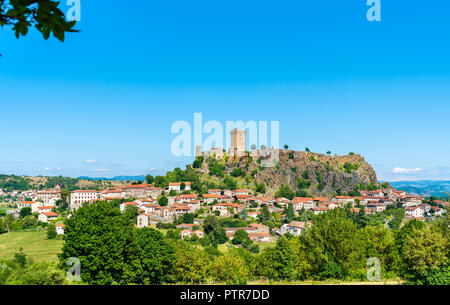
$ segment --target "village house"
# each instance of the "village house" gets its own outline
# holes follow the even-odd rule
[[[137,227],[140,228],[144,228],[149,226],[149,215],[145,213],[143,213],[137,216]]]
[[[29,207],[31,208],[32,213],[37,213],[39,212],[38,208],[44,205],[44,203],[37,201],[22,201],[18,203],[18,210],[20,211],[22,208]]]
[[[382,203],[377,202],[375,203],[370,203],[366,205],[366,208],[371,210],[371,212],[376,213],[381,212],[385,210],[386,210],[386,205]]]
[[[65,225],[63,224],[58,224],[55,226],[57,235],[63,235],[64,233]]]
[[[39,221],[47,223],[51,221],[56,219],[58,216],[58,214],[54,212],[47,212],[39,214],[38,219]]]
[[[261,224],[255,223],[251,223],[248,227],[234,228],[224,228],[227,236],[231,239],[233,239],[235,232],[239,230],[243,230],[247,232],[248,233],[248,237],[254,241],[268,242],[270,239],[270,234],[269,227],[266,226]]]
[[[155,215],[162,218],[166,220],[170,220],[174,218],[175,214],[175,210],[173,208],[165,206],[166,207],[161,206],[157,206],[155,210]]]
[[[284,212],[284,209],[283,208],[279,208],[271,205],[272,206],[268,206],[269,212],[271,213],[275,213],[280,214]]]
[[[159,197],[162,193],[162,188],[158,187],[148,187],[147,190],[148,196],[155,198]]]
[[[234,198],[231,196],[226,195],[222,195],[218,197],[218,201],[222,203],[230,203],[234,202]]]
[[[247,212],[247,217],[250,217],[255,219],[262,213],[259,211],[253,211],[251,212]]]
[[[317,206],[319,207],[315,207],[311,209],[314,213],[316,215],[321,214],[328,211],[328,208],[323,206]]]
[[[303,209],[305,209],[309,210],[317,206],[316,205],[314,202],[313,198],[309,197],[294,197],[292,201],[293,205],[295,211],[299,211]]]
[[[429,204],[420,204],[419,207],[420,207],[425,211],[423,212],[428,213],[430,211],[431,207]]]
[[[250,190],[244,189],[237,189],[233,191],[232,192],[232,196],[243,195],[248,195],[252,192]]]
[[[401,200],[405,198],[407,198],[405,197],[409,195],[405,192],[403,191],[397,191],[393,192],[390,196],[389,194],[389,198],[395,201]]]
[[[346,205],[349,203],[351,203],[353,207],[354,206],[357,198],[356,197],[340,196],[336,196],[332,198],[332,202],[335,203],[336,203],[342,206]]]
[[[180,232],[181,238],[184,239],[187,237],[191,238],[194,234],[195,235],[200,238],[202,238],[204,236],[204,232],[200,230],[197,230],[193,231],[189,228],[190,229],[185,229]]]
[[[181,194],[183,195],[175,196],[175,202],[178,203],[188,203],[192,201],[197,200],[197,195],[195,194]]]
[[[425,198],[424,196],[413,196],[409,195],[404,198],[404,201],[411,204],[410,206],[417,205],[423,204],[422,203]]]
[[[192,200],[186,203],[184,203],[184,205],[189,207],[190,209],[190,213],[195,213],[195,211],[199,210],[201,208],[201,204],[199,200]]]
[[[292,222],[287,224],[283,224],[278,232],[280,235],[284,235],[288,233],[294,236],[298,236],[302,233],[303,233],[306,228],[307,228],[308,224],[305,222],[296,221],[292,221]]]
[[[190,213],[191,209],[189,206],[184,206],[181,205],[172,207],[174,209],[175,213],[175,214],[177,218],[183,215],[183,214]]]
[[[424,216],[424,209],[418,206],[414,206],[412,207],[406,207],[404,208],[405,212],[405,216],[410,217],[416,218],[420,218]]]
[[[139,209],[140,207],[140,205],[136,202],[124,202],[122,203],[121,203],[119,207],[121,212],[125,212],[125,211],[128,205],[129,206],[133,206]]]
[[[215,201],[219,202],[218,201],[218,198],[222,195],[213,194],[207,193],[209,194],[202,194],[203,202],[206,204],[210,204],[214,202]]]
[[[107,189],[109,190],[105,190],[100,193],[100,199],[105,200],[122,199],[126,197],[126,192],[121,189]]]
[[[191,190],[191,182],[171,182],[173,183],[169,183],[168,189],[169,191],[173,190],[177,192],[188,190]],[[182,184],[184,185],[184,189],[182,189]]]
[[[238,194],[240,195],[235,195],[234,198],[239,201],[245,204],[249,202],[253,198],[252,195],[244,195]]]
[[[145,213],[151,215],[152,213],[153,215],[155,211],[157,206],[156,204],[143,204],[139,207],[144,210]]]
[[[330,202],[326,202],[322,201],[323,202],[318,203],[317,207],[322,208],[326,208],[327,211],[333,209],[337,208],[339,207],[337,203]],[[311,209],[314,210],[314,207]]]
[[[140,205],[151,204],[155,204],[157,203],[157,199],[150,197],[149,198],[137,199],[133,201],[136,202]]]
[[[123,190],[125,193],[125,197],[128,198],[143,198],[149,196],[148,188],[152,186],[148,184],[137,184],[135,185],[128,185],[123,188]]]
[[[214,195],[221,196],[222,194],[222,190],[220,189],[208,189],[208,194],[212,194]]]
[[[184,223],[177,225],[176,228],[179,229],[192,229],[194,225],[195,224],[189,224]]]
[[[56,201],[61,200],[61,193],[55,190],[44,190],[42,191],[37,191],[37,198],[42,200],[44,204],[49,205],[47,204],[55,205],[56,203]]]
[[[99,198],[99,194],[100,193],[95,190],[77,190],[70,193],[70,210],[73,211],[79,209],[83,203],[87,202],[91,203],[95,201]]]
[[[370,197],[374,198],[375,197],[379,197],[384,198],[385,196],[383,192],[380,189],[375,191],[371,191],[361,190],[360,192],[362,196]]]
[[[234,212],[232,213],[239,212],[240,212],[243,206],[238,204],[230,203],[217,203],[212,206],[212,211],[214,212],[218,211],[220,212],[220,216],[227,216],[231,214],[230,211],[231,210]]]
[[[54,207],[55,206],[41,206],[39,207],[38,208],[38,213],[44,213],[51,212]]]
[[[433,210],[434,211],[434,215],[439,216],[443,215],[445,212],[446,211],[442,208],[438,206],[432,206],[431,205],[430,210]]]

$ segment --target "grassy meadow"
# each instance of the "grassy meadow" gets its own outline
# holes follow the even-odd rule
[[[62,237],[60,236],[52,240],[48,240],[46,231],[33,231],[31,232],[11,232],[0,235],[0,259],[9,259],[13,258],[14,254],[20,251],[20,248],[23,248],[23,252],[28,256],[32,258],[37,262],[44,262],[57,263],[58,261],[57,255],[60,254],[63,243]]]

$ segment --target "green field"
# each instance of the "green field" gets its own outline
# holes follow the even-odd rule
[[[22,247],[25,254],[32,258],[37,262],[58,262],[57,254],[61,252],[63,241],[60,236],[53,240],[48,240],[46,231],[39,231],[37,232],[11,232],[0,235],[0,258],[5,259],[11,259],[19,250]]]

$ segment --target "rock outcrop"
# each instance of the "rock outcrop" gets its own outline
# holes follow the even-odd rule
[[[370,184],[377,186],[378,182],[374,169],[365,160],[360,154],[351,154],[344,156],[334,156],[309,152],[286,150],[277,150],[279,162],[272,167],[264,167],[264,160],[268,160],[268,157],[261,157],[254,153],[249,154],[239,157],[226,157],[218,161],[225,166],[225,172],[229,174],[236,168],[242,169],[240,170],[253,177],[251,184],[264,183],[270,193],[274,192],[282,185],[288,185],[293,191],[303,190],[312,195],[327,195],[339,193],[345,194],[359,188],[362,188]],[[208,160],[204,160],[202,168],[198,170],[206,174],[208,171]]]

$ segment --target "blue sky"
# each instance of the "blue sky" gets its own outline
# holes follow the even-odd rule
[[[31,175],[100,176],[159,174],[178,166],[183,167],[192,158],[176,158],[169,149],[175,136],[170,131],[171,125],[178,120],[193,121],[193,112],[201,112],[204,120],[230,121],[243,120],[280,121],[280,143],[299,150],[309,147],[312,151],[345,154],[352,151],[362,154],[376,170],[380,180],[450,179],[450,124],[450,42],[448,38],[450,2],[442,0],[413,0],[381,1],[381,22],[368,23],[366,1],[297,0],[261,1],[246,0],[214,1],[209,0],[123,1],[81,0],[81,20],[76,27],[82,32],[68,35],[64,44],[51,37],[47,42],[34,30],[18,41],[8,29],[0,29],[0,81],[1,129],[0,172]]]

